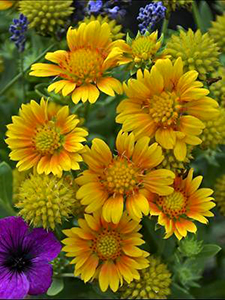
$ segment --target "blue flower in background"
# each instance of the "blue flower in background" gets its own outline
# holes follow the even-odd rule
[[[163,6],[162,2],[159,2],[155,3],[149,4],[144,7],[140,8],[138,17],[137,18],[138,21],[140,21],[142,22],[138,25],[141,32],[141,34],[145,34],[146,31],[148,31],[148,29],[152,29],[155,25],[158,22],[165,17],[166,7]]]
[[[9,30],[9,31],[12,35],[10,38],[15,44],[19,52],[23,52],[25,47],[26,38],[25,34],[27,30],[28,26],[28,22],[27,17],[22,14],[20,14],[19,19],[13,19],[13,25],[10,25]]]
[[[87,5],[87,11],[90,13],[95,13],[100,11],[102,7],[103,3],[102,4],[102,0],[95,0],[97,1],[91,0],[93,1],[89,1]]]

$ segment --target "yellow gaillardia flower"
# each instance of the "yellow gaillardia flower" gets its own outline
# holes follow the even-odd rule
[[[122,50],[123,54],[119,59],[118,64],[120,65],[129,64],[129,68],[132,69],[136,68],[136,69],[148,67],[159,58],[163,58],[162,54],[158,52],[161,46],[161,39],[158,40],[158,32],[156,31],[152,33],[144,36],[138,33],[135,39],[131,39],[127,33],[127,41],[119,41],[115,44]]]
[[[206,149],[216,149],[218,145],[222,145],[225,144],[225,110],[224,108],[220,108],[220,113],[218,117],[212,120],[205,122],[204,121],[205,127],[200,137],[202,141],[201,148]]]
[[[165,226],[166,233],[165,238],[169,238],[174,233],[179,240],[187,235],[187,231],[195,233],[197,230],[197,228],[193,222],[194,219],[206,225],[208,221],[205,217],[210,217],[214,216],[210,209],[214,207],[215,203],[211,201],[214,200],[212,196],[213,190],[206,188],[199,188],[203,178],[202,176],[198,176],[193,179],[193,168],[188,173],[187,177],[184,180],[181,176],[177,176],[174,182],[174,192],[167,196],[152,196],[151,199],[149,197],[150,213],[153,216],[158,216],[158,224]]]
[[[220,64],[219,59],[219,47],[214,42],[212,38],[210,38],[208,33],[202,34],[199,29],[195,33],[190,29],[186,32],[182,30],[179,35],[172,35],[168,41],[166,46],[165,53],[170,55],[174,61],[179,57],[181,57],[183,61],[185,71],[192,70],[196,70],[199,74],[199,79],[206,80],[208,73],[212,73],[217,69]]]
[[[1,0],[0,3],[0,10],[5,10],[13,6],[14,3],[18,1],[18,0],[11,1],[7,0]]]
[[[147,268],[140,271],[140,279],[132,281],[129,285],[127,284],[121,287],[119,291],[120,293],[121,299],[167,299],[167,296],[170,295],[171,274],[168,269],[166,264],[162,263],[158,257],[153,257],[148,257],[149,265]]]
[[[33,1],[29,0],[19,0],[19,9],[21,13],[28,17],[29,25],[30,28],[35,28],[39,32],[43,34],[47,34],[55,32],[59,26],[63,26],[68,18],[73,12],[74,8],[72,6],[73,1],[71,0],[64,1],[60,0],[37,0]]]
[[[88,24],[92,21],[96,21],[95,20],[99,21],[102,26],[103,23],[107,23],[110,27],[111,35],[112,40],[117,40],[123,38],[125,34],[122,31],[121,33],[122,26],[118,24],[117,23],[115,19],[111,19],[107,16],[97,15],[99,16],[90,15],[92,16],[86,16],[80,23],[79,21],[79,25],[83,22],[87,24]]]
[[[89,170],[84,171],[81,176],[76,179],[76,183],[81,186],[77,193],[77,198],[80,199],[82,204],[87,206],[85,210],[88,213],[93,213],[102,207],[102,214],[104,219],[108,222],[118,223],[122,217],[125,201],[126,209],[131,217],[139,222],[143,214],[148,216],[149,208],[147,197],[149,192],[155,193],[159,195],[170,195],[174,190],[168,185],[171,185],[175,176],[173,172],[163,169],[151,170],[163,161],[162,148],[155,143],[149,146],[150,138],[144,137],[136,142],[132,133],[130,134],[119,132],[116,142],[117,155],[113,157],[109,148],[101,139],[93,139],[91,150],[87,145],[83,158],[85,163],[89,166]]]
[[[216,19],[217,20],[212,22],[212,26],[213,27],[209,28],[209,33],[211,37],[219,47],[221,52],[225,52],[225,13],[222,14],[224,15],[217,15]]]
[[[216,179],[216,182],[214,188],[215,192],[214,197],[215,195],[215,201],[218,207],[221,214],[225,216],[225,175],[222,175]]]
[[[73,212],[73,207],[77,201],[75,196],[75,192],[67,180],[64,179],[64,177],[60,178],[52,175],[39,174],[32,174],[21,183],[18,193],[18,197],[19,201],[15,206],[20,209],[19,213],[27,222],[31,224],[35,227],[42,227],[46,229],[50,229],[54,230],[57,224],[62,224],[62,221],[69,218]]]
[[[199,76],[195,70],[183,73],[183,64],[181,58],[178,58],[174,64],[168,59],[158,60],[151,70],[151,72],[138,70],[137,75],[137,79],[130,79],[127,85],[124,83],[124,89],[128,99],[123,100],[117,107],[117,111],[119,114],[116,119],[117,122],[123,124],[122,129],[125,131],[133,131],[135,137],[139,139],[144,136],[155,137],[155,139],[164,149],[173,149],[176,159],[180,161],[184,161],[187,151],[186,145],[197,145],[201,143],[201,139],[197,136],[201,134],[202,130],[205,126],[201,120],[209,120],[218,115],[219,113],[217,109],[219,103],[207,96],[209,92],[206,88],[202,88],[203,84],[195,79]]]
[[[75,115],[69,115],[69,107],[67,106],[62,107],[42,99],[40,104],[32,100],[29,104],[23,104],[19,112],[19,116],[13,116],[12,121],[13,123],[7,126],[8,130],[6,133],[7,138],[6,142],[11,150],[10,157],[13,160],[18,161],[17,165],[18,171],[24,171],[34,167],[37,169],[38,174],[44,173],[47,174],[52,173],[55,175],[62,176],[62,171],[77,170],[80,168],[78,163],[83,160],[80,154],[79,154],[83,148],[82,142],[86,141],[85,137],[88,135],[87,131],[77,126],[80,122]]]
[[[93,216],[85,214],[85,219],[79,219],[78,223],[80,227],[62,231],[68,237],[62,241],[66,246],[61,250],[67,252],[66,256],[75,257],[71,262],[71,264],[75,264],[74,276],[81,276],[81,278],[85,283],[91,280],[97,279],[99,282],[100,289],[104,292],[110,287],[113,292],[117,291],[120,285],[122,285],[124,280],[129,283],[134,279],[141,279],[138,270],[146,268],[149,264],[146,257],[150,254],[136,247],[143,244],[142,235],[138,232],[141,227],[139,223],[129,218],[125,212],[117,225],[105,222],[101,217],[101,212],[96,212]]]
[[[220,67],[217,71],[212,74],[212,77],[216,79],[217,80],[219,81],[215,82],[209,86],[209,90],[213,93],[213,95],[218,102],[219,102],[222,107],[225,107],[225,67]]]
[[[45,58],[57,64],[37,63],[31,66],[32,71],[30,75],[41,77],[57,76],[62,78],[62,79],[51,84],[48,88],[49,93],[54,90],[57,93],[62,92],[63,96],[71,95],[73,102],[78,103],[81,99],[83,103],[88,100],[91,104],[97,101],[100,93],[99,90],[111,96],[115,96],[115,92],[122,93],[122,87],[120,82],[116,79],[110,76],[106,75],[108,70],[116,66],[119,54],[121,51],[114,47],[110,37],[110,26],[106,23],[100,24],[99,21],[93,21],[88,24],[82,23],[78,29],[69,28],[67,34],[67,40],[70,51],[59,50],[52,53],[47,53]]]

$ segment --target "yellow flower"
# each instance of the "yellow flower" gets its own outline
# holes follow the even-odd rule
[[[136,69],[148,67],[159,58],[164,58],[164,55],[158,52],[161,46],[161,40],[162,39],[158,40],[158,32],[156,31],[144,36],[139,33],[137,34],[136,38],[132,40],[127,34],[127,41],[120,41],[116,42],[117,47],[124,53],[119,59],[118,64],[121,65],[125,64],[129,64],[129,68],[132,69],[136,68]]]
[[[212,93],[216,100],[220,103],[222,107],[225,107],[225,67],[220,67],[217,71],[212,74],[213,79],[214,78],[219,79],[218,81],[214,83],[209,86],[209,89]]]
[[[28,17],[29,25],[30,28],[35,28],[39,32],[45,35],[46,34],[53,33],[57,30],[59,26],[65,25],[67,18],[72,14],[74,9],[72,6],[73,1],[71,0],[61,1],[63,0],[33,0],[35,1],[27,0],[19,0],[19,9],[21,13]]]
[[[216,179],[216,182],[214,187],[215,193],[215,201],[219,209],[220,213],[224,216],[225,216],[225,175],[222,175]]]
[[[124,89],[128,99],[123,100],[118,106],[117,111],[119,114],[116,119],[117,122],[123,124],[122,129],[125,131],[133,131],[135,137],[139,139],[144,136],[155,137],[155,139],[164,149],[173,149],[176,159],[180,161],[184,161],[187,151],[186,144],[193,145],[197,145],[201,143],[201,139],[197,136],[201,134],[202,130],[205,126],[201,120],[209,120],[217,116],[219,113],[217,109],[219,103],[207,96],[209,91],[203,87],[202,83],[196,80],[199,74],[195,71],[183,72],[183,63],[179,57],[173,65],[169,59],[158,60],[149,73],[146,69],[143,74],[139,69],[137,73],[137,79],[130,79],[127,85],[124,83]]]
[[[139,222],[143,215],[149,215],[149,207],[147,199],[149,191],[161,195],[170,195],[174,190],[168,185],[171,185],[175,176],[173,172],[164,169],[152,170],[155,167],[163,160],[162,150],[160,146],[156,143],[149,146],[150,138],[144,137],[137,142],[135,142],[133,134],[119,132],[116,142],[117,155],[113,157],[109,148],[101,139],[93,139],[91,150],[87,145],[83,156],[84,162],[88,165],[89,169],[83,172],[81,176],[76,179],[76,183],[81,186],[77,193],[77,198],[80,199],[82,204],[87,206],[85,210],[88,213],[92,213],[101,208],[103,217],[107,222],[112,222],[116,224],[120,221],[124,208],[124,201],[126,204],[126,209],[131,217]]]
[[[65,256],[74,257],[70,264],[75,264],[74,276],[81,276],[81,278],[85,283],[91,280],[97,279],[99,282],[100,289],[104,292],[110,287],[113,292],[117,291],[119,287],[125,280],[128,284],[134,279],[139,279],[140,277],[138,270],[145,269],[148,265],[148,261],[146,258],[149,254],[137,247],[145,242],[141,239],[142,235],[138,232],[141,226],[138,222],[131,220],[125,212],[117,225],[105,222],[101,217],[100,212],[96,212],[93,216],[85,214],[85,219],[78,219],[79,228],[74,227],[67,230],[63,230],[63,233],[68,237],[62,241],[66,246],[61,251],[69,252]]]
[[[13,5],[15,1],[3,0],[1,0],[0,3],[0,10],[5,10],[13,6]],[[17,1],[19,0],[15,0]]]
[[[13,123],[7,126],[8,130],[6,133],[7,138],[6,142],[11,150],[10,157],[13,160],[18,161],[17,165],[18,171],[24,171],[34,167],[40,175],[42,173],[48,174],[52,172],[55,175],[62,176],[62,171],[77,170],[80,168],[78,163],[83,160],[80,154],[79,154],[83,148],[82,142],[86,141],[85,136],[88,135],[87,131],[77,126],[79,122],[75,115],[69,115],[69,107],[67,106],[61,107],[51,102],[45,101],[43,98],[39,104],[32,100],[29,104],[23,104],[19,112],[19,116],[12,117],[12,121]]]
[[[92,16],[86,16],[80,23],[79,21],[79,26],[83,22],[87,24],[88,24],[92,21],[96,21],[95,20],[99,21],[102,26],[103,23],[107,23],[109,25],[111,33],[111,36],[112,40],[117,40],[123,38],[125,34],[122,31],[121,33],[122,26],[118,24],[117,24],[116,20],[112,19],[114,20],[109,19],[109,17],[107,16],[97,15],[99,16],[90,15]]]
[[[199,29],[195,33],[190,29],[186,32],[182,30],[179,35],[172,35],[170,39],[167,43],[165,53],[171,55],[174,62],[178,57],[181,57],[183,61],[185,71],[192,70],[196,70],[199,74],[199,79],[206,80],[208,73],[214,72],[220,64],[219,59],[219,48],[214,42],[212,38],[210,38],[208,33],[202,34]]]
[[[187,231],[195,233],[197,230],[197,228],[193,222],[194,219],[206,225],[208,221],[205,217],[210,217],[214,216],[210,209],[214,207],[215,203],[211,201],[214,200],[212,196],[213,190],[206,188],[199,188],[203,178],[202,176],[198,176],[193,179],[193,168],[188,173],[187,177],[184,180],[181,176],[177,176],[174,182],[174,192],[167,196],[152,196],[151,199],[149,197],[150,213],[153,216],[158,216],[158,224],[165,226],[166,233],[165,238],[169,238],[174,233],[179,240],[187,235]]]
[[[62,92],[63,96],[71,95],[73,102],[78,103],[81,99],[83,103],[88,100],[91,103],[96,102],[100,94],[99,90],[111,96],[115,96],[115,92],[122,93],[122,87],[120,82],[116,79],[107,75],[107,72],[117,64],[118,56],[120,53],[111,41],[110,34],[110,26],[106,23],[100,24],[99,21],[93,21],[88,24],[82,23],[78,29],[69,28],[67,34],[67,41],[70,51],[59,50],[52,53],[47,53],[45,58],[57,64],[37,63],[31,66],[32,71],[29,75],[41,77],[57,76],[62,78],[62,79],[51,84],[48,88],[49,93],[54,90],[57,93]]]
[[[171,274],[168,270],[167,265],[161,262],[161,260],[157,257],[153,257],[148,257],[149,265],[147,268],[140,271],[140,279],[132,281],[129,285],[127,284],[121,287],[119,291],[122,299],[166,299],[169,294],[170,294]]]
[[[20,209],[19,214],[29,223],[33,224],[34,227],[42,227],[46,229],[50,229],[54,230],[57,224],[62,224],[62,220],[66,220],[71,216],[73,212],[73,208],[76,203],[75,191],[64,177],[60,178],[52,175],[39,174],[32,174],[22,182],[19,189],[18,196],[19,201],[15,206]]]
[[[224,15],[217,15],[216,19],[217,20],[212,22],[212,26],[213,27],[209,28],[209,33],[211,37],[219,47],[221,52],[225,52],[225,13],[222,14]]]
[[[205,127],[200,137],[202,141],[201,147],[204,149],[216,149],[218,145],[224,145],[225,143],[225,110],[224,108],[220,108],[219,112],[220,112],[219,116],[210,121],[204,122],[205,126]]]

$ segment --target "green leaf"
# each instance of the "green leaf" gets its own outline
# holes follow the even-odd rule
[[[171,287],[172,295],[173,299],[194,299],[194,298],[186,289],[175,283],[173,283]]]
[[[47,292],[47,295],[50,296],[54,296],[61,292],[62,291],[64,287],[64,283],[63,279],[59,278],[53,278],[53,281]]]
[[[205,245],[204,245],[202,250],[200,254],[196,257],[202,258],[206,258],[215,256],[221,249],[222,248],[215,244],[207,244]]]
[[[12,175],[12,171],[10,167],[6,162],[2,162],[0,165],[0,197],[5,204],[10,205],[12,204],[12,183],[13,179]]]
[[[200,1],[199,10],[201,18],[201,20],[205,33],[210,26],[211,28],[211,21],[213,20],[213,16],[209,6],[206,1]]]

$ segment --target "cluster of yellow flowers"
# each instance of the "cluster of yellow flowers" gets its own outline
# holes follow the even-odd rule
[[[139,248],[144,242],[140,233],[142,216],[158,216],[158,224],[165,227],[165,239],[174,234],[180,240],[189,232],[196,233],[195,219],[205,225],[213,214],[210,210],[215,206],[212,196],[213,191],[208,188],[199,188],[202,181],[202,176],[193,177],[193,168],[186,172],[186,165],[189,161],[192,149],[203,142],[205,147],[211,147],[210,134],[206,131],[209,124],[214,124],[217,130],[224,131],[225,118],[218,122],[219,113],[224,114],[217,101],[209,97],[209,91],[200,80],[206,80],[209,72],[214,72],[219,62],[219,49],[206,33],[181,32],[179,36],[172,36],[165,51],[161,51],[162,41],[155,32],[124,41],[119,33],[119,29],[113,30],[104,17],[97,20],[91,20],[82,22],[77,28],[69,28],[67,34],[68,49],[47,53],[45,58],[52,63],[37,63],[32,65],[30,75],[40,77],[57,77],[48,87],[48,92],[61,93],[63,97],[69,96],[76,105],[80,102],[94,104],[102,93],[113,97],[117,94],[126,94],[125,98],[118,104],[116,122],[122,126],[116,138],[114,154],[104,141],[98,138],[93,139],[91,147],[84,144],[88,135],[87,129],[83,128],[78,116],[70,113],[69,106],[60,106],[49,100],[41,99],[40,104],[32,100],[27,104],[23,104],[17,116],[12,116],[12,124],[8,125],[6,142],[11,150],[10,159],[18,162],[16,166],[19,172],[29,171],[16,191],[16,205],[24,219],[36,226],[53,229],[65,219],[73,215],[84,217],[78,219],[78,226],[63,231],[67,238],[62,241],[65,245],[64,250],[75,265],[74,274],[86,282],[98,279],[101,290],[105,292],[109,286],[115,293],[123,283],[130,284],[128,289],[122,291],[123,297],[155,297],[164,279],[164,293],[158,295],[165,298],[169,293],[170,274],[164,264],[157,258],[148,258],[149,253]],[[136,72],[136,77],[122,83],[109,72],[122,64]],[[157,274],[154,283],[150,280],[147,272]],[[78,176],[74,179],[68,172],[76,169]],[[142,294],[138,294],[136,286],[143,287]],[[80,171],[82,161],[87,166]],[[211,46],[202,51],[209,42]],[[22,1],[21,8],[28,1]],[[145,280],[140,282],[142,275]]]

